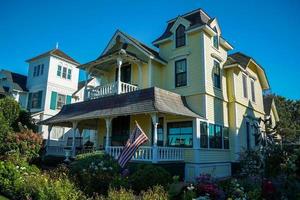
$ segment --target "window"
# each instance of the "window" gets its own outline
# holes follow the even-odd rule
[[[175,62],[175,86],[177,87],[186,86],[187,84],[187,72],[186,59],[181,59],[183,60],[179,60]]]
[[[58,94],[57,97],[57,104],[56,108],[59,109],[61,109],[63,106],[64,105],[66,104],[66,96],[61,94]]]
[[[40,75],[43,75],[44,69],[44,64],[42,64],[41,67]]]
[[[229,129],[226,127],[224,127],[223,130],[223,148],[225,149],[229,149]]]
[[[37,66],[34,66],[33,78],[34,77],[37,75]]]
[[[38,65],[37,68],[36,76],[39,76],[40,72],[40,65]]]
[[[217,35],[213,36],[213,46],[217,49],[219,49],[219,37],[218,32],[215,26],[213,30],[214,30],[216,34]]]
[[[245,98],[248,98],[247,83],[247,77],[244,73],[242,76],[243,86],[243,94]]]
[[[203,148],[208,148],[208,140],[207,123],[205,122],[200,122],[200,134],[201,132],[200,139],[200,147]]]
[[[221,79],[220,70],[220,66],[219,62],[218,62],[214,60],[213,73],[213,78],[214,86],[220,89],[221,87]]]
[[[65,67],[63,67],[62,78],[66,79],[67,75],[67,68]]]
[[[185,27],[183,25],[179,25],[176,30],[176,48],[183,46],[185,46],[186,35],[185,34]]]
[[[42,91],[38,91],[40,92],[30,93],[29,92],[28,108],[39,109],[41,108],[42,96]]]
[[[168,146],[185,147],[192,147],[193,145],[193,132],[192,121],[188,121],[186,122],[176,122],[168,123],[167,127],[168,131]]]
[[[62,68],[59,64],[57,70],[57,76],[61,77],[59,76],[61,76],[61,72]]]
[[[71,76],[72,70],[70,69],[68,69],[67,79],[71,80]]]
[[[255,93],[254,80],[251,80],[251,91],[252,101],[255,102]]]
[[[209,147],[211,148],[215,148],[222,149],[222,126],[217,125],[209,124]]]
[[[60,127],[53,127],[51,131],[51,135],[50,133],[52,139],[62,139],[64,134],[64,128]]]

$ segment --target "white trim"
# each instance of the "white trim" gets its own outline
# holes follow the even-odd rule
[[[177,59],[174,59],[173,62],[173,70],[174,68],[173,75],[174,79],[173,80],[173,89],[177,89],[185,87],[189,87],[190,86],[189,81],[190,77],[189,76],[189,65],[188,56],[181,56],[177,57]],[[185,59],[186,61],[186,79],[187,79],[186,84],[187,85],[183,86],[176,87],[176,68],[175,63],[178,61],[183,60]]]

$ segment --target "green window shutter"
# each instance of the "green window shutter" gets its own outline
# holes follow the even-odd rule
[[[57,92],[52,91],[51,96],[50,109],[55,110],[56,108],[57,96]]]
[[[72,96],[67,95],[66,100],[66,104],[71,104],[71,102]]]

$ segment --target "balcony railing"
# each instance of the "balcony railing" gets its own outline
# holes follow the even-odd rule
[[[157,148],[149,146],[142,146],[138,148],[138,149],[135,153],[132,158],[132,160],[137,161],[148,161],[152,162],[171,161],[183,161],[184,159],[183,148],[167,147],[157,147]],[[123,146],[110,146],[108,147],[107,148],[107,153],[114,157],[116,160],[122,152]],[[157,151],[157,158],[155,158],[155,152],[153,151]]]
[[[120,82],[115,82],[109,84],[98,86],[94,88],[90,89],[87,90],[88,96],[89,99],[93,99],[97,98],[111,95],[115,94],[119,94],[131,92],[136,90],[139,88],[135,85],[129,84],[130,83]]]

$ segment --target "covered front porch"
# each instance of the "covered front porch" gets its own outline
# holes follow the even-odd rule
[[[115,96],[109,96],[88,101],[67,105],[57,115],[42,122],[44,124],[48,125],[51,133],[51,126],[57,126],[72,127],[73,134],[72,153],[73,158],[77,154],[75,142],[76,140],[76,133],[79,134],[85,129],[93,129],[97,131],[95,150],[104,150],[113,157],[118,158],[127,140],[135,125],[135,121],[138,123],[149,138],[148,142],[139,148],[133,156],[132,161],[153,162],[151,163],[166,162],[183,162],[193,148],[197,146],[197,121],[200,117],[189,109],[184,102],[184,98],[177,94],[153,87]]]

